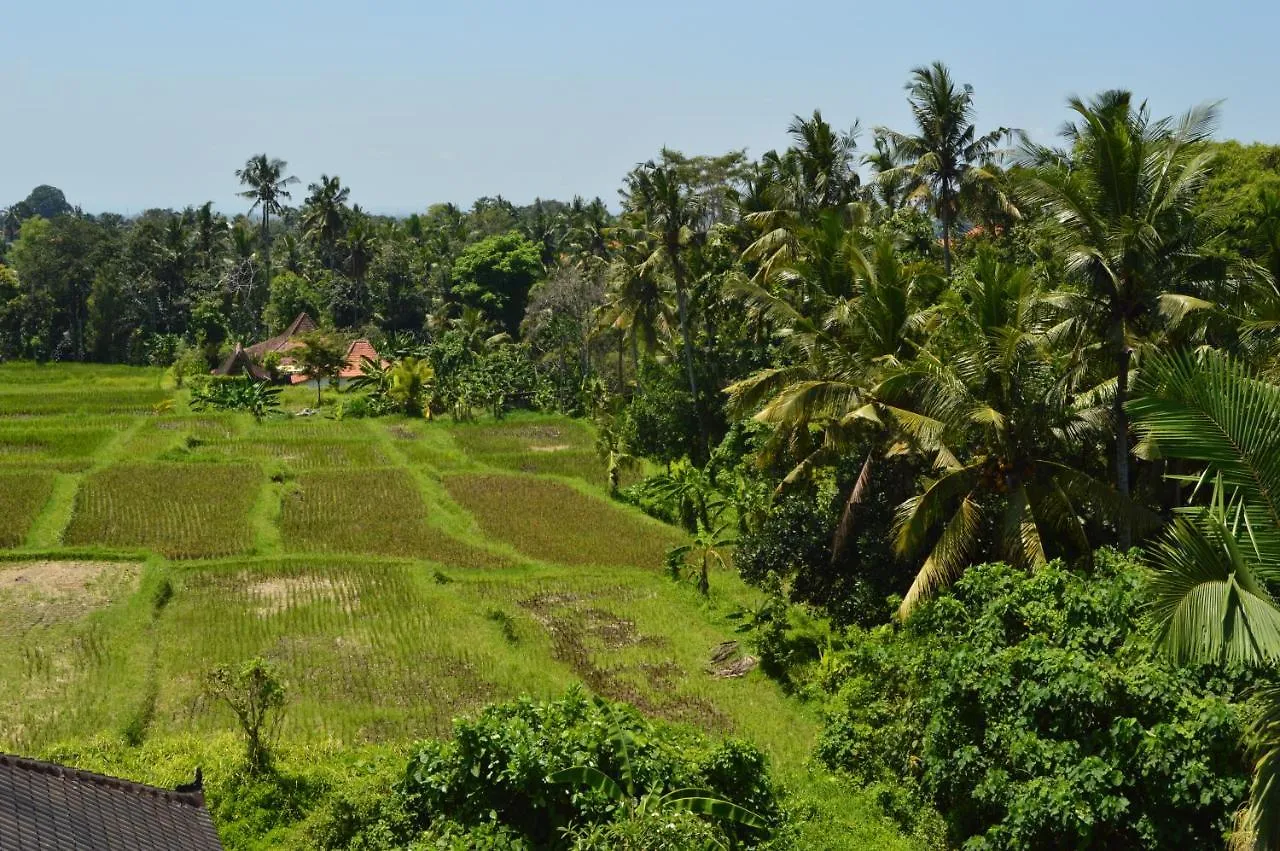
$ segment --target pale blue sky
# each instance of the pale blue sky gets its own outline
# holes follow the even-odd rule
[[[613,206],[623,173],[667,145],[693,154],[745,147],[754,155],[784,144],[789,117],[819,107],[834,124],[909,126],[902,86],[911,67],[940,58],[975,88],[982,126],[1018,126],[1047,141],[1066,117],[1064,98],[1114,87],[1131,88],[1163,115],[1206,100],[1224,99],[1221,136],[1280,142],[1280,98],[1276,94],[1278,7],[1266,0],[977,3],[717,2],[654,0],[645,3],[525,2],[270,2],[154,0],[31,2],[0,0],[0,203],[20,199],[37,183],[52,183],[89,211],[136,212],[151,206],[180,207],[212,200],[224,211],[242,210],[233,171],[260,150],[285,159],[304,185],[323,172],[341,175],[363,207],[380,212],[408,212],[446,199],[466,205],[479,195],[500,193],[519,203],[542,197],[601,196]]]

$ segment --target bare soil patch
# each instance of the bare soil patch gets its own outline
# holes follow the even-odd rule
[[[22,635],[37,627],[74,621],[136,591],[141,571],[140,565],[133,563],[82,561],[32,561],[0,564],[0,634]]]
[[[104,583],[97,581],[109,572],[129,581],[130,589],[136,587],[139,565],[110,562],[86,561],[36,561],[0,564],[0,590],[33,595],[57,597],[70,596],[92,598],[112,589],[102,587]]]
[[[346,584],[323,576],[295,576],[291,577],[275,577],[254,582],[246,586],[246,591],[257,603],[256,612],[263,617],[277,614],[297,605],[323,601],[336,603],[344,613],[353,614],[359,607],[360,600],[357,592]]]

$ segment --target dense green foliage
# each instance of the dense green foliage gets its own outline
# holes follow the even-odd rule
[[[1246,793],[1248,771],[1239,741],[1245,717],[1237,699],[1250,679],[1240,673],[1218,674],[1212,669],[1171,667],[1157,652],[1151,632],[1141,627],[1143,574],[1130,562],[1105,553],[1092,574],[1074,573],[1056,562],[1029,575],[999,564],[969,570],[949,594],[921,607],[900,631],[883,628],[853,634],[826,686],[835,693],[832,716],[816,750],[820,760],[870,783],[906,780],[919,799],[939,808],[953,841],[969,849],[1117,847],[1146,849],[1220,846]],[[913,819],[910,801],[900,804],[904,819]]]
[[[23,365],[0,390],[0,413],[29,418],[1,430],[0,460],[14,486],[2,538],[13,547],[87,546],[197,559],[325,552],[377,560],[385,587],[326,561],[308,578],[290,561],[249,586],[257,612],[278,615],[269,588],[316,614],[308,629],[349,629],[368,613],[408,620],[396,641],[423,650],[421,600],[440,601],[454,568],[491,570],[505,577],[482,587],[481,625],[457,617],[521,671],[543,650],[591,689],[646,712],[719,730],[724,711],[653,658],[630,617],[657,597],[636,592],[616,613],[556,584],[598,570],[667,572],[745,641],[707,667],[707,648],[683,647],[682,671],[774,689],[833,704],[818,755],[875,790],[920,844],[948,837],[971,848],[1273,846],[1280,833],[1280,698],[1268,685],[1280,648],[1276,384],[1280,368],[1280,148],[1214,141],[1215,106],[1160,119],[1135,94],[1117,89],[1067,101],[1069,119],[1055,144],[988,122],[978,94],[938,62],[912,70],[906,89],[910,126],[876,128],[868,146],[815,111],[794,117],[783,150],[694,156],[665,149],[620,177],[620,204],[481,198],[466,210],[444,203],[403,219],[364,212],[338,177],[323,173],[292,208],[295,180],[284,161],[259,153],[235,173],[249,214],[225,217],[210,206],[87,216],[49,186],[7,209],[0,238],[0,358],[163,365],[181,393],[115,376],[90,393],[72,369],[47,388]],[[509,846],[533,835],[531,810],[490,817],[461,743],[424,748],[447,793],[457,819],[422,816],[440,847]],[[273,382],[289,367],[335,384],[350,339],[368,338],[379,353],[350,384],[279,393],[268,382],[204,377],[235,349],[280,331],[305,310],[324,330],[259,364]],[[451,651],[431,657],[458,688],[408,725],[413,685],[394,664],[395,724],[437,732],[494,687]],[[603,819],[604,797],[577,813],[604,833],[560,836],[562,843],[678,844],[657,811],[613,797],[637,819]],[[568,790],[528,775],[511,805],[554,809],[551,825],[569,825]],[[233,599],[242,651],[297,637]],[[376,691],[361,638],[329,649],[363,694]],[[570,758],[550,743],[503,740],[502,765]],[[1105,552],[1146,545],[1155,572],[1148,599],[1140,574]],[[208,629],[180,598],[234,585],[195,573],[171,605]],[[459,728],[460,739],[534,711],[532,703]],[[688,844],[717,831],[684,814],[671,827]],[[436,588],[394,559],[441,563]],[[509,572],[545,571],[552,588],[513,586]],[[324,421],[267,416],[305,401]],[[591,418],[578,432],[541,414]],[[168,420],[183,404],[214,419]],[[653,522],[602,498],[608,493],[652,516]],[[696,769],[669,765],[658,786]],[[344,721],[365,736],[379,718]],[[311,719],[327,691],[305,695]]]
[[[559,701],[540,703],[524,701],[487,708],[477,719],[456,723],[452,742],[425,744],[411,760],[403,786],[410,807],[424,827],[444,819],[470,828],[486,824],[507,829],[530,848],[573,847],[573,831],[584,832],[615,819],[638,818],[605,794],[552,781],[551,774],[585,764],[608,774],[617,774],[625,757],[626,767],[641,792],[699,788],[760,814],[776,828],[784,818],[762,754],[750,745],[732,740],[715,744],[664,725],[650,724],[632,712],[596,706],[580,691],[572,691]],[[719,826],[752,848],[770,832],[728,824]],[[700,836],[695,829],[668,838],[679,844]],[[618,740],[624,734],[631,745],[624,750]]]

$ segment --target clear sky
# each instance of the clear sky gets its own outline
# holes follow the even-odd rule
[[[1276,40],[1280,11],[1273,0],[962,3],[927,0],[899,3],[655,0],[641,3],[457,0],[446,4],[423,0],[272,2],[153,0],[30,2],[0,0],[0,204],[20,199],[37,183],[53,183],[88,211],[136,212],[152,206],[182,207],[212,199],[222,211],[243,210],[233,171],[261,150],[287,161],[304,186],[323,172],[340,175],[366,210],[397,213],[499,193],[520,204],[541,197],[602,196],[612,207],[624,172],[665,145],[690,153],[717,153],[744,146],[753,156],[784,144],[789,117],[819,108],[833,124],[909,126],[902,86],[911,67],[942,58],[960,80],[974,84],[981,126],[1016,125],[1047,141],[1067,117],[1064,97],[1123,86],[1148,99],[1158,114],[1178,112],[1201,101],[1225,99],[1219,135],[1280,143]]]

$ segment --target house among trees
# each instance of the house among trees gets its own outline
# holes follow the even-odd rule
[[[299,314],[281,334],[245,348],[237,343],[234,350],[214,371],[215,375],[244,375],[256,380],[272,380],[275,376],[294,385],[314,380],[304,366],[291,353],[305,346],[302,337],[317,330],[318,326],[307,313]],[[366,358],[385,367],[389,365],[367,339],[358,339],[348,345],[343,365],[337,376],[338,383],[361,377],[363,363]],[[275,364],[269,367],[268,362],[273,352],[277,357]]]
[[[225,376],[245,375],[257,381],[272,379],[270,373],[262,366],[254,361],[240,343],[236,343],[234,350],[212,373],[216,375]]]
[[[205,803],[198,769],[196,782],[172,790],[150,786],[50,763],[8,755],[0,754],[0,848],[4,851],[74,851],[93,847],[145,851],[152,849],[183,849],[187,851],[221,851],[222,847]]]
[[[384,367],[390,366],[390,362],[382,359],[377,351],[367,339],[359,339],[352,342],[348,347],[345,355],[344,364],[337,376],[337,382],[340,387],[342,382],[358,378],[363,374],[362,367],[365,358]],[[312,377],[302,372],[296,372],[289,377],[292,384],[298,384],[311,381]]]

